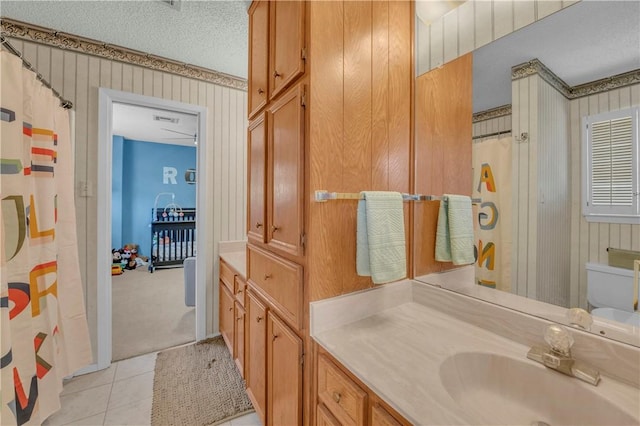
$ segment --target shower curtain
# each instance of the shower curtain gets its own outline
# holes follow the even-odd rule
[[[512,201],[512,137],[504,137],[477,141],[473,143],[472,155],[473,169],[473,197],[483,200],[477,210],[476,222],[474,225],[476,241],[476,280],[477,284],[506,291],[511,291],[511,264],[512,231],[511,227]]]
[[[3,50],[0,57],[1,142],[0,147],[0,266],[0,311],[1,331],[0,344],[1,402],[0,425],[40,424],[60,407],[59,393],[62,389],[62,379],[90,363],[92,358],[77,251],[76,225],[74,205],[74,161],[70,138],[69,116],[53,93],[36,80],[36,75],[22,67],[21,59]]]

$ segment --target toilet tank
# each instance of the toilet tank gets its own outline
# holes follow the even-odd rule
[[[592,306],[600,308],[608,307],[626,311],[633,312],[636,295],[634,293],[633,270],[624,269],[601,264],[591,263],[586,263],[587,277],[587,300]]]

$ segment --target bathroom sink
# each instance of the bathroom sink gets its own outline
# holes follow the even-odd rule
[[[639,420],[626,412],[601,395],[601,389],[531,362],[494,354],[477,352],[464,352],[449,357],[440,365],[440,379],[447,392],[463,411],[469,415],[474,424],[539,425],[637,425]]]

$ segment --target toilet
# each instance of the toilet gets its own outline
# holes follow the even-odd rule
[[[590,313],[595,316],[628,324],[636,327],[640,327],[640,313],[634,310],[634,304],[637,299],[637,289],[634,289],[634,271],[632,270],[593,263],[586,263],[587,277],[587,299],[590,305],[595,308]]]

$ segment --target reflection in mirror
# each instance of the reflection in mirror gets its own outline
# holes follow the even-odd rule
[[[483,199],[475,214],[476,260],[475,271],[469,267],[456,272],[458,277],[474,274],[463,289],[458,282],[455,289],[499,303],[516,306],[556,321],[570,323],[565,310],[554,307],[587,309],[600,318],[591,331],[636,344],[640,343],[640,315],[636,312],[638,281],[633,272],[633,259],[640,257],[640,227],[639,223],[599,222],[588,222],[582,214],[583,117],[640,106],[640,2],[582,1],[473,51],[473,84],[472,197]],[[513,294],[538,301],[524,306]],[[416,277],[431,282],[442,281],[443,277]],[[613,252],[623,253],[622,260],[614,260]],[[497,289],[512,294],[502,296],[491,289]],[[605,324],[606,331],[597,324]]]

